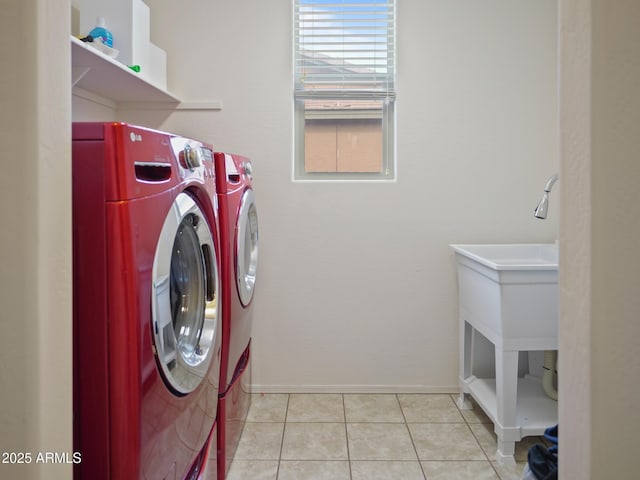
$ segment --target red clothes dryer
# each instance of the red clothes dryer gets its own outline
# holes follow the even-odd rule
[[[221,247],[222,296],[224,305],[222,316],[223,339],[220,378],[220,396],[218,412],[218,479],[225,478],[239,441],[250,405],[251,365],[251,331],[253,315],[253,298],[258,258],[258,221],[252,181],[252,162],[243,156],[216,152],[214,156],[220,221]]]
[[[219,271],[219,241],[213,156],[211,146],[175,135],[120,123],[77,123],[72,126],[73,178],[73,241],[74,451],[81,452],[82,460],[74,469],[75,479],[194,479],[204,477],[209,453],[217,454],[216,420],[221,358],[221,291]],[[216,479],[216,471],[207,474]]]

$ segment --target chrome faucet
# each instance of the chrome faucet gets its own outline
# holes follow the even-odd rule
[[[534,217],[541,219],[546,219],[547,215],[549,200],[549,194],[553,186],[558,179],[558,174],[555,174],[549,178],[545,186],[543,196],[540,202],[536,208],[534,212]]]

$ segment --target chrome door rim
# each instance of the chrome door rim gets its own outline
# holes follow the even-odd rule
[[[164,382],[177,394],[183,395],[195,390],[204,379],[213,358],[218,328],[219,297],[218,290],[219,285],[215,246],[212,233],[205,215],[192,197],[185,193],[179,193],[166,216],[155,253],[152,274],[152,327],[155,353]]]
[[[238,216],[238,220],[236,242],[236,280],[239,297],[242,305],[246,307],[252,300],[255,285],[258,259],[258,222],[254,196],[252,189],[247,189],[242,196],[241,204]]]

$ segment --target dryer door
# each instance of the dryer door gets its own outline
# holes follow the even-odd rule
[[[165,383],[178,395],[189,394],[203,381],[214,356],[220,306],[218,296],[219,288],[215,246],[210,228],[205,215],[189,195],[181,192],[174,202],[165,220],[156,251],[153,265],[152,304],[152,324],[155,352]]]
[[[255,284],[258,258],[258,223],[256,206],[252,189],[247,189],[243,195],[239,211],[236,241],[236,274],[237,286],[240,299],[243,306],[247,306],[250,302],[252,298]]]

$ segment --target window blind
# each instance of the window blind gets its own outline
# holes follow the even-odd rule
[[[352,98],[388,98],[394,96],[395,58],[395,0],[295,0],[294,23],[295,63],[294,67],[295,85],[295,98],[302,99],[347,97]]]

